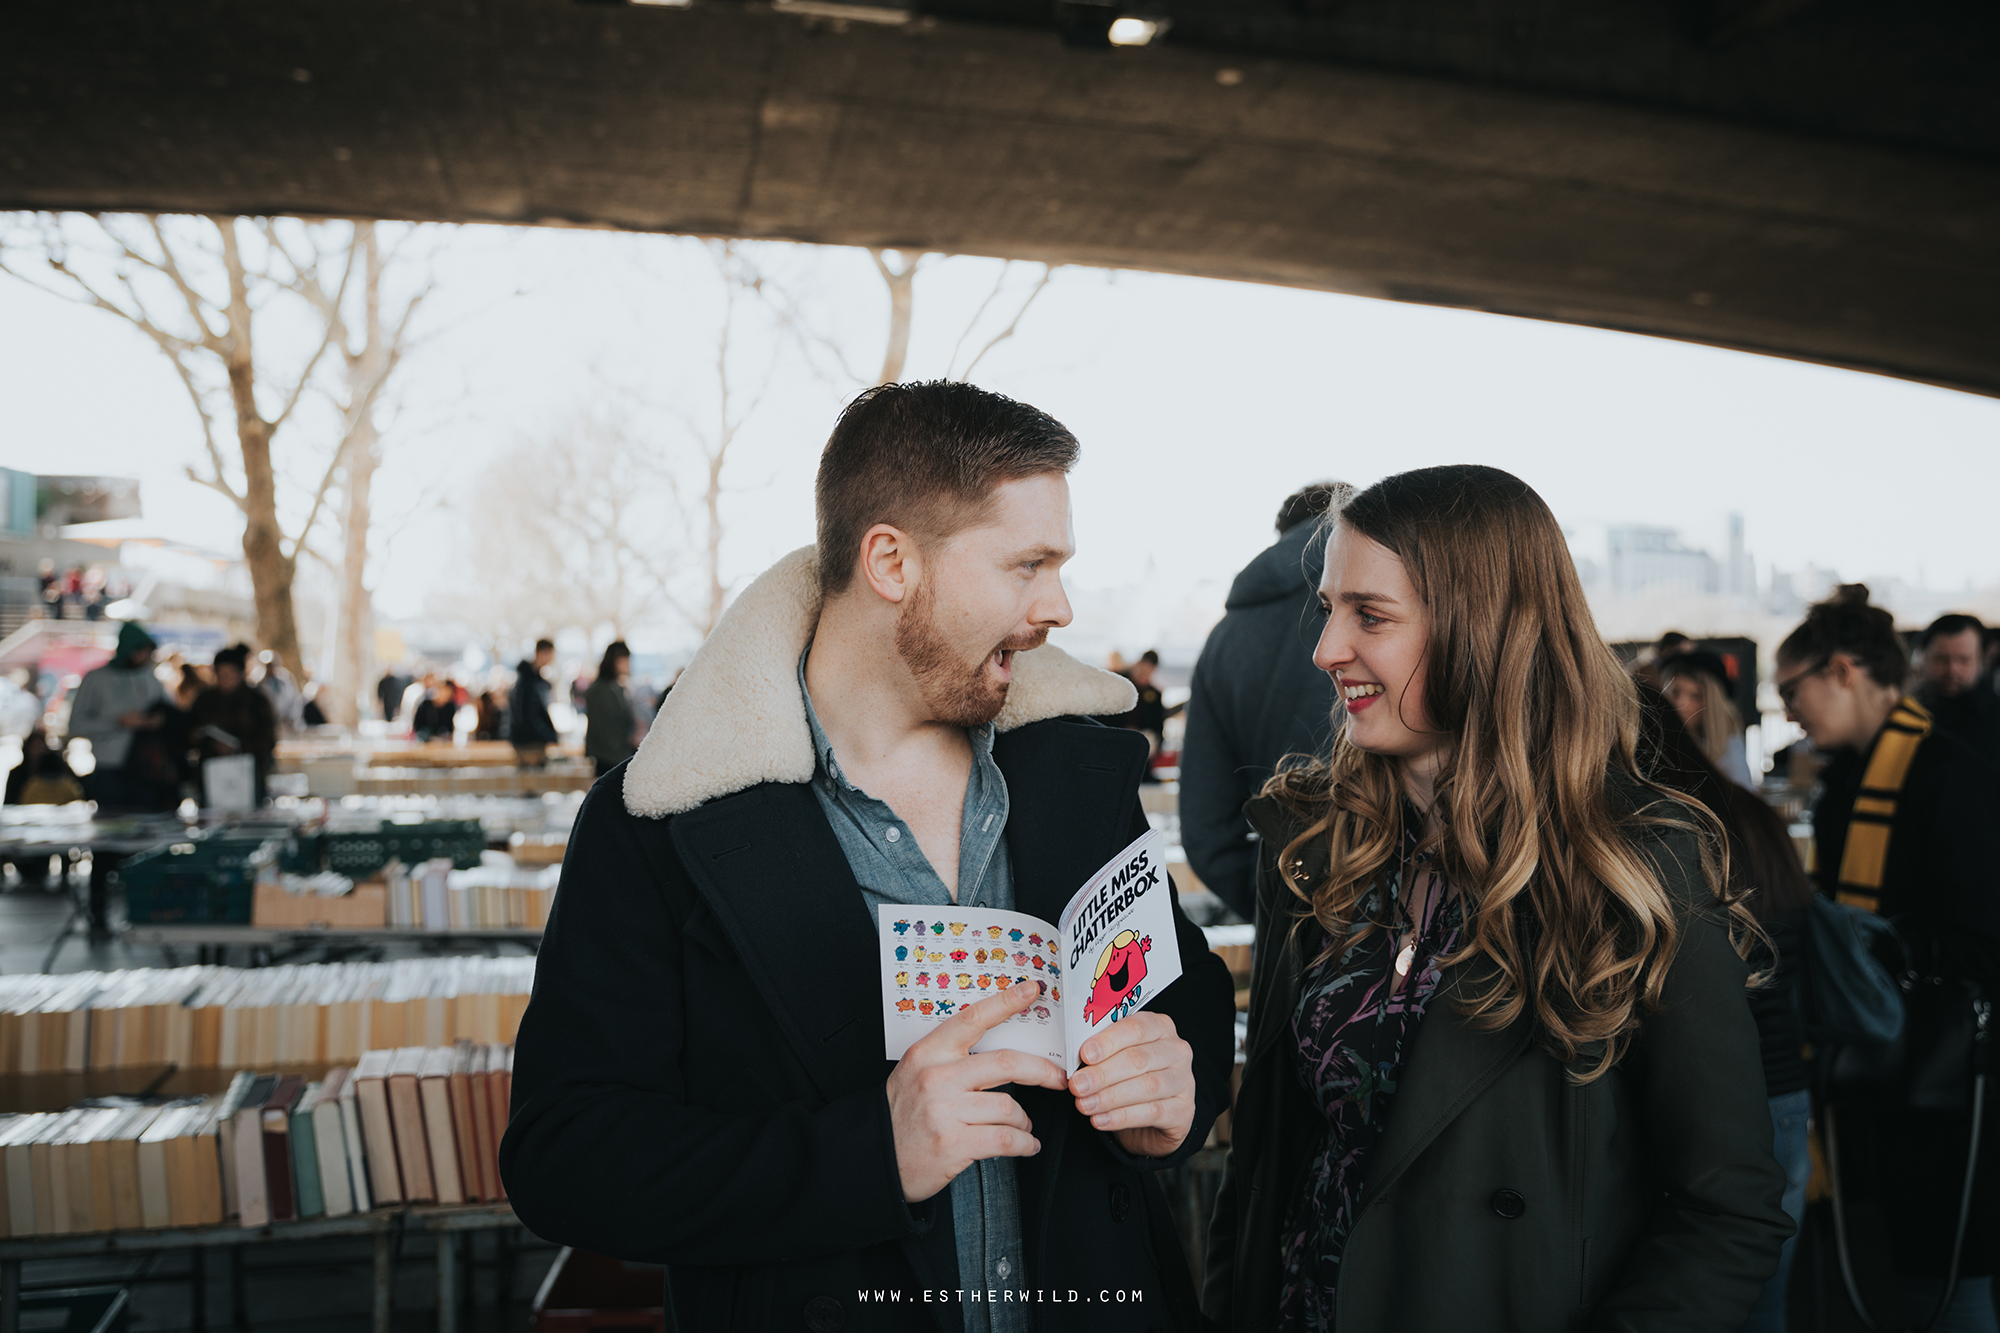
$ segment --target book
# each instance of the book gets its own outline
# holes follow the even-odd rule
[[[496,1201],[502,1197],[498,1192],[497,1175],[497,1140],[493,1130],[492,1108],[489,1091],[491,1046],[481,1043],[472,1048],[467,1077],[477,1172],[481,1198],[487,1201]]]
[[[107,1159],[112,1228],[118,1230],[137,1230],[144,1226],[139,1182],[138,1146],[143,1135],[164,1112],[159,1106],[132,1109],[107,1137]]]
[[[304,1091],[304,1080],[295,1074],[278,1079],[261,1112],[261,1138],[270,1221],[289,1221],[299,1217],[293,1154],[290,1138],[292,1112]]]
[[[493,1109],[495,1153],[495,1182],[497,1199],[504,1200],[508,1197],[503,1178],[499,1175],[497,1159],[498,1150],[509,1122],[511,1101],[511,1076],[514,1048],[509,1044],[492,1046],[489,1064],[489,1093]]]
[[[68,1235],[71,1230],[70,1184],[66,1149],[68,1139],[76,1124],[87,1111],[71,1110],[63,1113],[39,1135],[31,1150],[35,1187],[36,1231],[37,1235]]]
[[[452,1047],[426,1048],[420,1069],[419,1088],[424,1118],[428,1153],[437,1203],[460,1204],[466,1201],[455,1133],[455,1123],[449,1087],[453,1056]]]
[[[235,1073],[223,1094],[218,1111],[218,1133],[222,1188],[226,1216],[234,1217],[238,1214],[237,1202],[240,1192],[237,1180],[234,1140],[236,1115],[249,1095],[257,1076],[248,1070]]]
[[[141,1215],[140,1225],[148,1230],[188,1224],[173,1208],[175,1196],[170,1187],[170,1154],[173,1141],[200,1107],[172,1107],[162,1112],[140,1137],[137,1145]]]
[[[355,1080],[358,1073],[358,1069],[342,1071],[344,1075],[340,1089],[338,1108],[348,1163],[348,1183],[356,1211],[369,1211],[373,1205],[370,1188]]]
[[[1079,1067],[1078,1050],[1092,1033],[1151,1003],[1182,971],[1162,834],[1150,829],[1106,863],[1071,897],[1054,925],[1027,914],[995,909],[882,905],[878,911],[885,1039],[888,1059],[899,1060],[911,1045],[964,1006],[1014,986],[1042,983],[1043,993],[1032,1005],[986,1033],[972,1051],[1011,1049],[1046,1057],[1070,1074]]]
[[[235,1211],[243,1226],[248,1228],[266,1225],[271,1221],[263,1127],[263,1111],[279,1081],[276,1075],[262,1075],[253,1079],[233,1118],[233,1157],[235,1165]]]
[[[225,1206],[221,1188],[222,1178],[218,1168],[220,1111],[219,1102],[211,1101],[190,1118],[181,1137],[174,1140],[174,1146],[181,1150],[175,1160],[184,1162],[189,1182],[182,1192],[188,1197],[189,1225],[215,1225],[225,1220]]]
[[[472,1041],[466,1040],[455,1043],[451,1049],[447,1087],[451,1113],[453,1133],[458,1155],[459,1178],[464,1200],[471,1201],[490,1199],[490,1195],[483,1190],[471,1102],[470,1072],[474,1049]]]
[[[325,1216],[339,1218],[355,1211],[350,1178],[340,1099],[343,1086],[350,1071],[345,1068],[334,1068],[317,1087],[310,1110],[322,1209]]]
[[[398,1049],[391,1057],[387,1079],[390,1113],[395,1132],[396,1161],[401,1174],[404,1200],[412,1202],[430,1202],[437,1198],[433,1177],[419,1085],[426,1048],[413,1046]]]
[[[322,1091],[323,1082],[306,1083],[290,1114],[290,1145],[293,1176],[296,1194],[296,1216],[302,1219],[325,1216],[325,1208],[321,1182],[314,1110]]]
[[[363,1134],[368,1192],[375,1206],[400,1203],[406,1199],[402,1184],[398,1148],[388,1094],[387,1077],[395,1053],[376,1049],[365,1054],[355,1068],[356,1101]]]
[[[49,1112],[12,1117],[0,1131],[0,1167],[5,1173],[7,1232],[10,1237],[26,1238],[35,1235],[34,1186],[28,1146],[51,1117]]]

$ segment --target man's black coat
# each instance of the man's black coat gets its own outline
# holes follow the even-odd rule
[[[538,1236],[609,1255],[668,1264],[669,1324],[680,1329],[957,1330],[960,1307],[934,1294],[959,1288],[948,1194],[912,1206],[902,1199],[887,1101],[875,925],[816,799],[805,784],[766,782],[663,819],[630,814],[621,799],[627,764],[597,783],[578,816],[517,1045],[512,1118],[501,1148],[501,1172],[518,1215]],[[1027,1269],[1016,1286],[1042,1293],[1033,1309],[1037,1330],[1167,1330],[1199,1325],[1190,1276],[1153,1170],[1192,1155],[1226,1100],[1233,1045],[1232,987],[1225,969],[1175,907],[1184,973],[1149,1009],[1170,1016],[1193,1047],[1198,1107],[1188,1143],[1169,1160],[1134,1159],[1077,1113],[1067,1093],[1014,1089],[1043,1148],[1017,1164]],[[1052,921],[1078,886],[1146,827],[1136,794],[1147,747],[1141,737],[1077,718],[1053,718],[1001,734],[993,751],[1010,787],[1008,841],[1019,909]]]
[[[549,711],[549,685],[532,660],[525,659],[517,665],[516,683],[510,700],[511,725],[510,738],[517,745],[555,744],[560,738]]]

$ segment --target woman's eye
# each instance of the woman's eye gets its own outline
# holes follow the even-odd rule
[[[1383,623],[1383,618],[1377,616],[1365,609],[1359,609],[1356,617],[1365,628],[1373,628]]]

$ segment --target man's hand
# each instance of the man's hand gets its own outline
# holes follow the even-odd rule
[[[1165,1157],[1180,1147],[1191,1129],[1195,1108],[1191,1045],[1179,1038],[1172,1018],[1161,1014],[1139,1011],[1091,1036],[1078,1052],[1083,1065],[1068,1083],[1078,1109],[1098,1129],[1112,1132],[1125,1150],[1140,1157]]]
[[[899,1173],[906,1201],[915,1202],[933,1197],[974,1161],[1001,1156],[1031,1156],[1041,1149],[1027,1114],[1010,1095],[986,1090],[1012,1083],[1062,1089],[1067,1085],[1061,1069],[1045,1058],[1009,1050],[970,1054],[970,1049],[990,1030],[1027,1007],[1041,992],[1038,984],[1020,984],[959,1011],[911,1046],[890,1076],[887,1087]]]

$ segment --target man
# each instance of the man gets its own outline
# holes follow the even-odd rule
[[[1919,636],[1923,678],[1915,693],[1940,729],[1959,736],[1989,763],[2000,765],[2000,700],[1986,671],[1985,629],[1973,615],[1953,613],[1938,618]]]
[[[1242,810],[1288,755],[1324,756],[1330,745],[1338,696],[1330,677],[1313,666],[1312,651],[1326,619],[1316,594],[1324,552],[1324,530],[1315,520],[1353,493],[1345,483],[1325,482],[1309,485],[1285,499],[1276,518],[1279,540],[1251,561],[1232,583],[1223,618],[1212,631],[1195,666],[1181,762],[1179,808],[1182,842],[1195,875],[1243,918],[1254,916],[1256,848]]]
[[[510,736],[521,767],[538,768],[547,765],[547,747],[560,739],[549,712],[550,685],[544,674],[555,657],[554,644],[546,638],[535,643],[532,657],[518,663],[516,683],[510,698],[511,718]]]
[[[1148,738],[1149,754],[1157,754],[1164,741],[1164,726],[1167,719],[1179,715],[1186,705],[1180,704],[1169,707],[1164,704],[1163,693],[1154,680],[1161,660],[1156,650],[1148,649],[1128,668],[1120,673],[1133,684],[1137,696],[1132,708],[1115,719],[1115,725],[1142,733]],[[1149,762],[1143,781],[1155,782]]]
[[[817,546],[788,556],[743,593],[697,654],[635,757],[598,781],[579,814],[519,1040],[502,1170],[514,1208],[536,1235],[611,1255],[666,1263],[669,1326],[685,1329],[1109,1330],[1200,1327],[1192,1284],[1154,1171],[1186,1160],[1225,1104],[1234,1034],[1230,978],[1176,907],[1183,975],[1146,1008],[1089,1039],[1075,1079],[1038,1056],[967,1052],[983,1033],[1036,1000],[1039,986],[1017,985],[963,1009],[890,1065],[884,1058],[877,905],[1008,907],[1051,920],[1089,876],[1147,827],[1136,793],[1145,751],[1137,737],[1087,720],[1129,709],[1130,686],[1042,644],[1071,614],[1058,573],[1072,552],[1067,481],[1078,447],[1066,429],[1037,410],[962,383],[870,389],[844,411],[819,464]]]
[[[247,684],[246,676],[250,650],[244,643],[218,650],[213,659],[214,685],[196,696],[189,709],[188,723],[193,741],[203,759],[249,754],[255,761],[255,800],[260,806],[264,800],[266,783],[274,767],[278,720],[268,694]]]
[[[137,621],[122,622],[111,661],[83,676],[71,701],[68,735],[89,740],[95,768],[82,779],[86,795],[104,810],[171,810],[178,797],[172,792],[173,778],[157,772],[158,747],[139,746],[141,752],[128,770],[128,760],[134,760],[135,739],[162,731],[170,706],[165,690],[151,668],[157,642]]]

